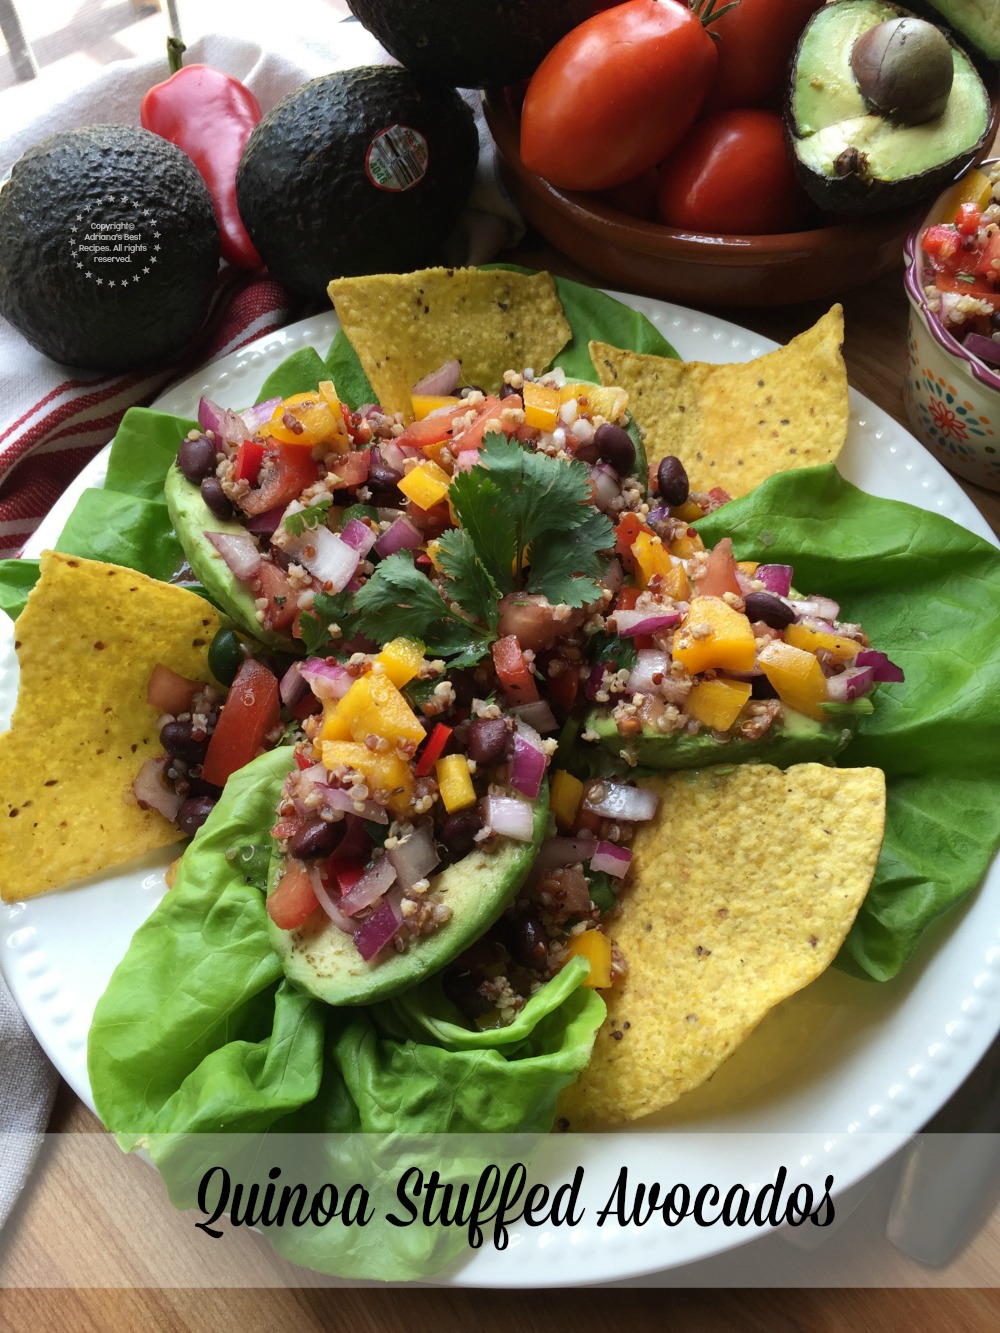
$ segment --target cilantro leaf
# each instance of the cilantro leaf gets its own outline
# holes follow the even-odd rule
[[[357,628],[357,618],[353,605],[353,595],[346,591],[336,594],[316,593],[311,610],[300,615],[300,626],[303,644],[308,654],[315,654],[332,641],[328,626],[335,624],[339,626],[342,640],[353,636]]]
[[[437,656],[452,658],[455,666],[472,665],[487,652],[491,636],[490,631],[457,615],[443,598],[434,585],[414,564],[409,553],[399,552],[382,561],[371,578],[355,595],[354,606],[359,618],[359,626],[367,636],[382,644],[398,636],[411,637],[422,641],[429,652]]]
[[[285,517],[282,521],[285,529],[293,536],[301,536],[306,529],[314,529],[324,523],[332,501],[332,495],[319,500],[314,504]]]
[[[530,569],[526,590],[530,593],[544,593],[552,603],[565,603],[572,607],[581,607],[595,599],[599,593],[598,577],[602,571],[602,563],[598,553],[614,544],[614,531],[608,516],[591,507],[582,523],[573,530],[571,541],[561,536],[557,540],[546,534],[532,542],[528,553]]]
[[[478,556],[470,534],[457,527],[443,533],[436,543],[437,559],[448,581],[449,593],[468,613],[483,621],[491,633],[495,633],[499,620],[498,604],[500,595],[495,582]]]

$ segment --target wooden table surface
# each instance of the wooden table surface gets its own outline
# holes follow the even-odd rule
[[[966,1289],[904,1289],[918,1270],[889,1247],[880,1234],[884,1211],[871,1224],[874,1262],[886,1264],[871,1270],[888,1288],[805,1290],[583,1290],[474,1293],[460,1290],[311,1289],[306,1281],[297,1289],[266,1289],[250,1270],[238,1289],[139,1289],[156,1279],[125,1271],[132,1289],[94,1289],[92,1285],[25,1287],[25,1280],[54,1285],[67,1270],[67,1257],[83,1236],[113,1249],[132,1246],[154,1258],[170,1226],[154,1173],[141,1169],[120,1186],[120,1211],[94,1196],[72,1150],[80,1135],[101,1130],[95,1119],[64,1084],[58,1097],[50,1129],[65,1135],[58,1150],[36,1170],[0,1242],[0,1331],[59,1333],[116,1333],[145,1328],[180,1333],[232,1324],[245,1333],[351,1328],[367,1333],[432,1329],[439,1333],[474,1327],[484,1333],[531,1333],[555,1326],[588,1333],[626,1327],[636,1333],[666,1327],[703,1330],[855,1330],[934,1329],[936,1333],[967,1333],[1000,1325],[1000,1296],[989,1288],[997,1270],[990,1258],[1000,1244],[1000,1215],[995,1214],[972,1243],[973,1274]],[[905,425],[902,391],[907,308],[898,271],[862,289],[843,295],[846,324],[845,356],[852,385]],[[719,312],[782,343],[815,321],[827,302],[766,310]],[[577,277],[587,277],[530,236],[518,248],[515,258]],[[1000,496],[966,484],[964,488],[1000,534]],[[135,1192],[148,1193],[138,1215],[149,1223],[139,1237],[121,1219],[136,1202]]]

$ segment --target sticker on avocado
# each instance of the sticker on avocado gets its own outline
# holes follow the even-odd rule
[[[427,142],[423,135],[409,126],[394,124],[381,131],[370,143],[366,157],[366,173],[376,188],[399,193],[412,188],[422,180],[427,170],[429,155]]]

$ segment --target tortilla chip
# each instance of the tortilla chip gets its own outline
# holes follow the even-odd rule
[[[596,1039],[593,1058],[578,1082],[564,1091],[557,1109],[575,1131],[619,1123],[655,1112],[706,1081],[776,1004],[811,982],[831,964],[869,888],[882,842],[885,816],[885,776],[879,769],[835,769],[819,764],[796,765],[783,772],[769,765],[753,765],[671,774],[647,781],[661,796],[660,817],[639,829],[633,845],[635,879],[612,933],[628,965],[628,975],[605,995],[609,1014]]]
[[[495,392],[506,369],[546,369],[572,335],[550,274],[544,273],[529,276],[502,270],[434,268],[407,274],[387,274],[335,279],[327,288],[344,332],[356,351],[380,404],[387,410],[412,416],[411,386],[452,358],[462,362],[462,382]]]
[[[651,466],[670,455],[678,457],[686,468],[692,490],[706,492],[719,486],[733,497],[743,495],[777,472],[832,462],[839,454],[847,437],[849,404],[846,368],[840,351],[843,338],[843,312],[838,303],[814,325],[785,346],[746,363],[716,364],[689,362],[620,350],[604,343],[590,342],[590,354],[603,384],[620,384],[628,393],[631,412],[644,433],[646,453]]]
[[[40,577],[15,625],[15,646],[20,666],[18,694],[10,730],[0,735],[0,896],[5,901],[21,900],[122,863],[180,839],[179,831],[155,810],[142,811],[130,798],[130,785],[145,759],[162,753],[158,737],[158,711],[147,703],[147,687],[153,667],[161,661],[188,678],[211,681],[206,653],[222,619],[204,599],[185,589],[159,582],[129,569],[47,551],[42,554]]]

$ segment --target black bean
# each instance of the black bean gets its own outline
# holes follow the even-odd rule
[[[224,519],[230,518],[234,512],[233,506],[223,489],[222,485],[218,478],[213,475],[208,477],[201,481],[200,490],[202,498],[209,510],[217,517]]]
[[[664,503],[670,506],[682,505],[687,501],[690,491],[689,481],[685,468],[678,457],[668,456],[660,461],[657,473],[657,489]]]
[[[477,686],[471,672],[459,669],[449,671],[447,678],[451,684],[455,694],[456,707],[460,709],[466,709],[470,707],[477,693]]]
[[[526,967],[536,966],[544,962],[547,952],[547,940],[546,933],[539,918],[532,913],[518,918],[512,923],[509,933],[509,939],[511,952],[516,961]]]
[[[215,444],[203,434],[194,439],[185,438],[178,447],[177,464],[180,470],[189,481],[196,483],[214,474],[217,466],[217,453]]]
[[[513,387],[510,383],[504,382],[500,388],[498,393],[498,397],[501,401],[512,395],[520,394],[520,390]]]
[[[188,836],[193,836],[205,822],[215,806],[215,802],[212,798],[204,796],[192,796],[183,801],[178,811],[176,822],[179,828]]]
[[[208,742],[207,733],[195,737],[192,721],[174,721],[167,723],[161,728],[159,738],[164,750],[171,756],[189,763],[200,763],[206,752]]]
[[[449,861],[459,860],[473,850],[475,836],[482,828],[482,821],[477,805],[463,810],[447,815],[440,828],[439,839],[446,851]]]
[[[796,621],[796,612],[779,597],[766,591],[747,593],[745,600],[745,613],[751,622],[761,621],[772,628],[781,629]]]
[[[371,451],[367,485],[373,492],[380,493],[395,490],[402,479],[402,473],[387,463],[379,451],[376,449]]]
[[[510,728],[506,718],[478,718],[469,725],[467,753],[469,758],[479,765],[491,766],[501,762],[506,758]]]
[[[622,427],[606,421],[597,428],[593,438],[599,458],[613,468],[620,477],[627,476],[635,469],[635,447],[627,432]]]
[[[296,831],[289,839],[289,852],[294,858],[305,859],[329,856],[336,849],[344,830],[344,822],[332,823],[317,818]]]

